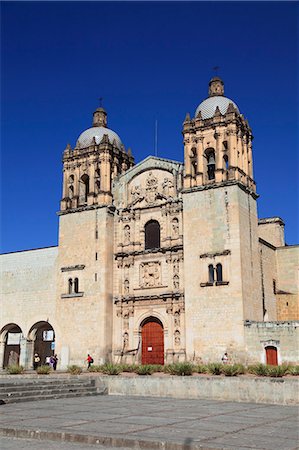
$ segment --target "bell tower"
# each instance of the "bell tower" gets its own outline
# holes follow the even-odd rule
[[[92,126],[80,134],[74,149],[68,144],[63,154],[63,192],[59,214],[59,230],[58,277],[56,311],[60,321],[60,339],[57,345],[57,350],[61,355],[61,366],[66,367],[71,359],[77,364],[81,364],[83,355],[92,354],[96,363],[102,363],[111,359],[112,343],[112,317],[114,221],[115,208],[113,204],[112,184],[114,178],[134,165],[134,160],[129,149],[127,152],[118,135],[107,126],[107,112],[101,106],[94,111]],[[74,331],[83,327],[85,331],[76,342],[73,347]]]
[[[185,171],[183,196],[185,295],[186,323],[188,323],[186,341],[186,349],[188,356],[192,358],[191,349],[195,349],[196,356],[215,361],[226,351],[242,360],[245,348],[244,327],[244,320],[262,320],[263,316],[257,226],[256,186],[253,178],[252,157],[252,133],[247,121],[240,112],[236,103],[224,95],[224,83],[219,77],[213,77],[209,83],[209,96],[198,105],[193,119],[187,114],[183,126]],[[212,353],[210,344],[213,340],[215,346]]]
[[[72,210],[81,207],[97,205],[108,205],[112,203],[112,182],[113,178],[122,173],[134,165],[134,159],[129,148],[127,152],[118,135],[107,127],[107,113],[104,108],[98,107],[93,114],[93,120],[92,127],[84,131],[79,137],[74,149],[68,144],[63,154],[63,194],[61,202],[61,211]]]
[[[238,181],[255,193],[255,183],[253,179],[252,158],[252,133],[247,120],[241,115],[237,106],[234,102],[224,96],[224,82],[219,78],[214,76],[209,83],[209,97],[200,104],[196,110],[195,116],[192,120],[187,113],[183,126],[185,169],[185,177],[184,184],[185,188],[222,183],[229,181]]]

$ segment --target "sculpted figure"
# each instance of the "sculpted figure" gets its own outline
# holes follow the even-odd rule
[[[130,242],[130,226],[128,225],[127,224],[124,228],[124,244],[129,244]]]

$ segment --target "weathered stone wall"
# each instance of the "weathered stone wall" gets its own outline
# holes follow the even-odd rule
[[[277,297],[277,320],[299,320],[299,246],[288,246],[277,248],[277,281],[276,285]]]
[[[261,279],[258,249],[256,207],[255,200],[237,185],[233,184],[223,187],[183,193],[185,298],[186,331],[187,353],[188,358],[199,357],[206,361],[210,360],[214,361],[220,359],[224,351],[234,354],[237,359],[242,359],[244,355],[244,328],[243,323],[244,319],[261,320],[262,316],[261,291]],[[223,283],[210,285],[208,277],[208,267],[211,263],[214,267],[217,263],[221,263],[223,267]]]
[[[203,376],[181,377],[170,376],[166,377],[123,377],[107,376],[94,378],[101,391],[106,387],[109,395],[128,395],[158,397],[184,398],[189,399],[193,398],[215,400],[264,403],[286,405],[298,404],[298,396],[295,395],[298,391],[299,383],[299,379],[285,379],[253,378],[242,376],[233,378],[229,377],[213,377]]]
[[[56,313],[60,324],[61,332],[57,339],[57,350],[61,355],[61,366],[64,367],[70,363],[75,364],[82,364],[88,353],[92,354],[95,363],[101,363],[110,358],[112,349],[112,285],[113,241],[114,219],[113,212],[107,207],[100,208],[65,214],[60,216],[58,272],[57,305]],[[68,278],[79,279],[79,293],[68,294]]]
[[[58,247],[50,247],[39,249],[0,255],[1,269],[1,296],[0,319],[0,330],[6,325],[10,323],[15,323],[21,328],[24,336],[26,338],[30,329],[36,322],[43,321],[47,321],[56,329],[55,306],[56,284],[56,262],[58,251]]]
[[[247,363],[252,363],[259,362],[266,363],[266,356],[265,347],[269,346],[273,346],[277,348],[278,365],[284,362],[299,363],[299,321],[279,322],[245,322],[245,334],[247,353]]]
[[[285,245],[284,230],[284,223],[281,218],[277,217],[273,217],[271,218],[265,218],[259,219],[258,224],[258,233],[259,237],[276,247],[280,247]]]
[[[277,320],[277,314],[275,290],[275,285],[277,285],[277,274],[276,255],[276,251],[275,247],[260,239],[259,244],[260,258],[261,270],[262,298],[264,302],[265,314],[264,318],[267,320],[273,321]]]

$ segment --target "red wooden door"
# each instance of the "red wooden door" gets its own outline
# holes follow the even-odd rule
[[[143,325],[142,330],[142,364],[164,364],[164,337],[163,328],[161,324],[157,322],[148,322]]]
[[[276,366],[278,365],[277,354],[277,350],[275,347],[271,346],[267,347],[266,348],[266,364],[270,365],[274,365]]]

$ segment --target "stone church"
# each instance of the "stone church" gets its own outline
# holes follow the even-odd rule
[[[208,97],[199,104],[192,118],[188,113],[183,124],[184,163],[156,157],[149,157],[135,165],[130,149],[126,150],[119,136],[107,126],[107,113],[101,106],[93,114],[93,126],[81,133],[74,148],[68,145],[63,154],[63,184],[59,215],[59,246],[5,254],[1,256],[2,289],[0,321],[0,367],[18,362],[28,368],[32,367],[34,353],[38,351],[43,363],[47,356],[57,352],[60,369],[72,364],[82,365],[89,352],[97,365],[106,361],[161,364],[177,361],[219,361],[225,351],[233,361],[280,363],[298,361],[298,274],[299,246],[285,246],[283,221],[278,217],[258,219],[256,186],[253,173],[252,130],[235,102],[225,96],[223,80],[215,76],[210,82]]]

